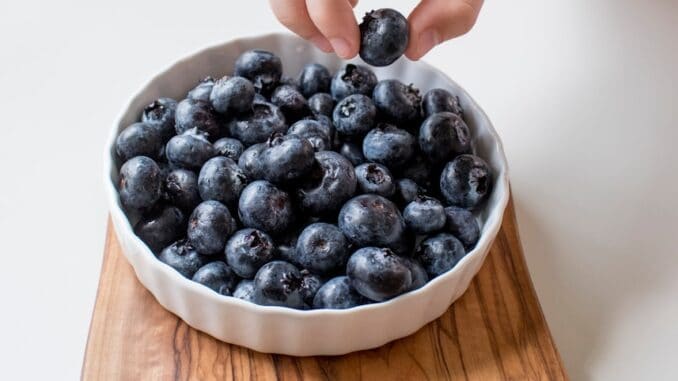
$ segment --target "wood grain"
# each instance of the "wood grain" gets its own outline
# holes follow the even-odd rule
[[[447,379],[484,380],[567,380],[566,374],[536,298],[523,256],[512,203],[506,212],[503,226],[484,265],[465,294],[441,317],[410,336],[378,348],[342,356],[322,357],[296,357],[258,353],[244,348],[220,342],[205,334],[190,328],[175,316],[162,308],[137,280],[130,265],[126,262],[110,225],[108,230],[101,278],[81,375],[83,380],[253,380],[316,380],[443,380]]]

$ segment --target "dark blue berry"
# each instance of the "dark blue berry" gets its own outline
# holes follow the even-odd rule
[[[264,179],[277,184],[286,184],[301,178],[310,172],[314,163],[314,151],[313,147],[309,141],[297,135],[284,135],[273,134],[268,142],[268,145],[261,153],[259,157],[262,163]]]
[[[360,136],[365,134],[371,130],[375,124],[377,113],[376,108],[372,100],[367,96],[359,94],[354,94],[342,99],[336,106],[333,112],[333,123],[340,134],[351,136]]]
[[[362,149],[360,145],[353,142],[343,142],[339,150],[340,154],[347,158],[351,162],[354,167],[366,161],[365,157],[363,156]]]
[[[409,124],[418,121],[420,117],[420,111],[421,97],[418,89],[411,84],[406,85],[399,81],[394,79],[380,81],[375,87],[373,93],[373,101],[381,116],[386,120],[399,124]]]
[[[227,264],[221,261],[216,261],[207,264],[202,267],[193,275],[192,280],[205,286],[220,294],[228,296],[232,295],[233,292],[238,284],[239,278]]]
[[[235,227],[234,221],[227,207],[217,201],[209,200],[203,202],[197,206],[189,218],[187,236],[195,248],[200,254],[207,255],[215,255],[223,252],[226,242],[233,232]]]
[[[380,164],[372,163],[365,163],[355,167],[355,173],[360,190],[364,193],[372,193],[387,197],[392,196],[395,192],[395,186],[394,179],[388,168]]]
[[[126,208],[136,210],[145,210],[149,209],[160,199],[161,195],[162,181],[159,167],[153,159],[143,156],[138,156],[129,160],[122,165],[119,175],[119,195],[122,205]]]
[[[310,119],[302,119],[292,125],[287,132],[288,135],[296,135],[309,141],[313,147],[315,151],[319,151],[330,150],[332,147],[332,132],[328,126],[321,124],[319,121]]]
[[[126,161],[136,156],[146,156],[155,159],[160,159],[164,144],[163,137],[157,127],[150,123],[139,122],[131,125],[121,131],[116,140],[115,146],[116,152],[122,162]]]
[[[373,71],[367,67],[359,65],[347,64],[334,75],[331,84],[331,94],[335,101],[339,101],[348,96],[354,94],[359,94],[371,96],[373,90],[377,83],[377,78]]]
[[[220,132],[220,123],[219,118],[209,102],[200,100],[185,99],[177,104],[175,115],[175,129],[177,134],[181,134],[190,129],[195,128],[208,134],[209,138],[216,138]]]
[[[474,209],[484,201],[488,196],[491,190],[492,176],[490,168],[485,161],[474,155],[467,154],[458,156],[446,165],[440,177],[440,189],[442,193],[449,205],[469,209]]]
[[[254,102],[250,113],[229,122],[228,127],[231,136],[238,139],[247,147],[254,144],[265,142],[273,133],[277,132],[284,133],[287,129],[285,118],[281,110],[276,106],[270,103]]]
[[[244,226],[258,229],[270,234],[275,235],[282,233],[291,225],[294,219],[294,210],[289,195],[285,192],[277,188],[272,184],[266,181],[254,181],[247,186],[242,192],[239,201],[238,207],[240,219]]]
[[[254,282],[251,280],[243,279],[237,285],[233,293],[233,297],[250,302],[255,303],[254,299],[255,295]]]
[[[304,304],[302,288],[302,276],[299,270],[292,264],[282,261],[272,261],[261,267],[254,278],[255,290],[255,301],[259,304],[263,305],[280,306],[295,308],[302,308]]]
[[[408,291],[416,290],[424,286],[428,281],[429,277],[426,271],[419,261],[415,258],[403,257],[403,259],[409,268],[412,275],[412,283],[410,288]]]
[[[252,81],[256,90],[264,94],[268,94],[277,86],[282,74],[282,64],[280,58],[270,52],[261,50],[250,50],[241,54],[236,60],[234,72],[235,75],[244,77]]]
[[[478,240],[480,235],[480,230],[477,222],[474,216],[469,210],[453,206],[445,208],[446,222],[446,230],[459,239],[462,243],[467,251],[471,250],[474,247]]]
[[[313,300],[313,308],[320,309],[345,309],[355,307],[369,302],[351,286],[349,278],[346,276],[339,276],[329,280],[318,290]]]
[[[166,144],[165,153],[169,163],[175,167],[195,170],[199,170],[206,161],[218,154],[213,146],[207,139],[203,133],[196,129],[190,129],[180,135],[175,136]]]
[[[374,66],[385,66],[389,65],[399,58],[405,51],[408,45],[409,29],[407,19],[400,13],[393,9],[383,8],[385,9],[374,10],[367,13],[359,27],[361,35],[361,41],[359,55],[367,63]]]
[[[212,88],[209,99],[213,108],[218,112],[230,115],[247,112],[251,108],[255,93],[254,87],[248,79],[238,76],[232,77],[225,77],[215,82]]]
[[[252,278],[260,267],[274,258],[274,245],[270,236],[264,232],[256,229],[249,228],[245,228],[234,233],[226,245],[225,250],[226,261],[237,274],[244,278]]]
[[[143,216],[141,220],[136,223],[134,227],[134,232],[141,240],[145,242],[154,253],[157,253],[180,237],[185,233],[186,223],[184,214],[178,208],[171,206],[166,206],[160,209],[150,212]]]
[[[312,215],[321,215],[338,210],[343,203],[347,200],[355,193],[357,182],[353,167],[347,159],[333,151],[322,151],[315,154],[315,164],[308,180],[299,188],[297,196],[299,204],[302,210]]]
[[[213,145],[218,154],[225,157],[229,158],[237,162],[239,160],[240,156],[244,150],[244,146],[239,140],[232,138],[222,138],[213,143]]]
[[[188,92],[187,97],[189,99],[200,101],[209,102],[210,95],[215,81],[210,75],[200,81],[200,83],[194,88]]]
[[[434,179],[437,183],[437,179],[432,178],[433,173],[429,164],[419,155],[415,154],[410,161],[407,162],[399,171],[400,177],[411,179],[423,188],[430,188]]]
[[[436,113],[443,112],[450,112],[462,117],[463,113],[458,97],[443,89],[437,88],[429,91],[425,94],[422,100],[422,111],[425,117],[428,117]]]
[[[305,97],[309,97],[317,93],[326,93],[330,90],[331,77],[330,73],[326,67],[316,63],[305,65],[300,74],[298,81],[301,92]]]
[[[318,276],[309,272],[308,270],[304,269],[300,271],[302,277],[301,292],[305,303],[312,307],[314,298],[320,288],[324,283],[322,279]]]
[[[439,201],[434,198],[425,196],[417,196],[414,201],[407,205],[403,212],[403,216],[407,227],[416,234],[428,234],[441,230],[445,225],[446,219],[443,205]]]
[[[237,164],[232,160],[226,157],[218,156],[209,160],[205,163],[200,171],[198,179],[198,186],[200,195],[203,200],[216,200],[225,204],[229,204],[237,200],[241,192],[247,183],[247,177]]]
[[[331,117],[334,107],[334,101],[331,95],[327,93],[317,93],[308,98],[308,104],[312,114],[316,116],[323,115]]]
[[[158,259],[162,262],[168,265],[185,277],[190,279],[201,267],[210,262],[211,258],[200,254],[197,252],[189,241],[184,239],[176,242],[167,247],[158,255]]]
[[[309,114],[310,112],[306,98],[301,94],[297,88],[289,85],[282,85],[275,89],[271,96],[271,103],[279,107],[284,115],[286,120],[289,121],[297,120]]]
[[[358,196],[346,202],[339,213],[338,226],[349,240],[357,246],[373,246],[388,247],[395,246],[405,231],[405,226],[403,218],[395,204],[386,198],[376,195],[368,194]]]
[[[407,178],[406,178],[396,180],[396,190],[394,200],[396,200],[396,203],[400,205],[405,206],[416,199],[416,197],[425,193],[425,190],[412,180]]]
[[[264,175],[264,168],[260,157],[261,153],[267,148],[267,143],[259,143],[251,146],[245,150],[243,152],[238,160],[238,165],[243,171],[249,180],[256,180],[263,179]]]
[[[296,247],[296,254],[297,262],[303,267],[313,272],[323,274],[330,273],[344,266],[349,255],[348,242],[340,229],[335,225],[324,223],[314,223],[306,227],[299,236]]]
[[[199,193],[198,186],[198,177],[193,171],[182,169],[175,169],[166,176],[164,184],[164,196],[168,202],[178,207],[185,212],[190,213],[202,200]]]
[[[366,135],[363,141],[362,148],[364,156],[367,160],[382,164],[392,168],[400,167],[406,163],[414,154],[416,146],[416,141],[415,137],[406,131],[389,124],[379,124]]]
[[[442,112],[431,115],[423,122],[420,128],[418,141],[420,149],[427,159],[433,163],[440,164],[450,160],[456,156],[470,151],[471,138],[469,129],[462,119],[458,116],[449,112]]]
[[[373,247],[365,247],[352,254],[348,261],[346,273],[351,285],[355,288],[358,293],[374,301],[383,301],[392,298],[409,290],[412,284],[412,274],[405,260],[388,249]]]
[[[430,277],[436,277],[446,272],[454,267],[461,258],[466,254],[462,243],[457,238],[450,234],[446,233],[440,233],[421,242],[415,253],[414,257],[419,260],[428,273]]]
[[[164,97],[156,100],[144,108],[141,120],[146,123],[153,124],[160,133],[165,142],[175,134],[175,113],[177,105],[177,101],[171,98]]]

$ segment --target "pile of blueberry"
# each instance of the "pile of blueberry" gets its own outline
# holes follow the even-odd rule
[[[138,235],[162,261],[186,277],[217,292],[259,304],[299,308],[348,308],[371,302],[384,301],[422,286],[430,279],[450,270],[477,242],[480,230],[472,212],[480,207],[491,191],[492,177],[488,164],[472,153],[471,135],[457,97],[444,89],[432,89],[422,97],[415,87],[390,78],[380,81],[369,68],[348,63],[332,76],[326,67],[315,63],[305,66],[296,80],[282,76],[282,61],[270,52],[255,50],[244,52],[236,61],[234,74],[217,80],[207,77],[178,102],[169,98],[158,98],[144,109],[140,120],[121,131],[115,144],[119,167],[119,198]]]

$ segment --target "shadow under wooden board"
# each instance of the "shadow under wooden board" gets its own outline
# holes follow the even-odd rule
[[[438,319],[411,335],[375,349],[357,352],[342,356],[304,357],[265,354],[221,342],[188,326],[171,313],[163,309],[137,280],[131,267],[124,258],[112,227],[109,223],[101,276],[82,372],[83,380],[218,380],[229,379],[296,380],[300,379],[355,380],[438,380],[442,379],[493,380],[566,380],[567,376],[540,308],[526,267],[518,234],[513,206],[511,201],[505,213],[503,226],[482,268],[464,295],[459,299]]]

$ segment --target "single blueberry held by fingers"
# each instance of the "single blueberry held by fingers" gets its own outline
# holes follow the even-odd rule
[[[394,179],[388,168],[380,164],[372,163],[365,163],[355,167],[355,170],[358,186],[363,193],[374,193],[386,197],[392,196],[395,192],[395,188]]]
[[[255,91],[253,84],[246,78],[238,76],[232,77],[225,77],[214,83],[209,99],[214,109],[218,112],[229,115],[247,112],[251,107],[254,99]]]
[[[414,201],[407,205],[403,212],[403,216],[407,227],[416,234],[427,234],[435,232],[441,229],[445,226],[446,219],[443,205],[439,201],[434,198],[425,196],[417,196]]]
[[[330,94],[326,93],[317,93],[308,98],[308,104],[312,114],[316,116],[323,115],[331,117],[334,107],[334,101]]]
[[[412,274],[405,260],[388,249],[373,247],[365,247],[352,254],[348,261],[346,273],[352,286],[362,295],[374,301],[382,301],[390,299],[407,291],[411,288],[412,282]]]
[[[229,204],[237,200],[242,190],[247,183],[247,177],[237,164],[231,159],[222,156],[218,156],[209,160],[205,163],[200,171],[198,179],[198,186],[201,198],[204,200],[215,200],[225,204]]]
[[[406,131],[389,124],[379,124],[367,134],[363,140],[362,149],[364,156],[367,160],[382,164],[392,168],[403,166],[413,156],[416,146],[416,141],[415,137]]]
[[[296,135],[285,135],[273,134],[268,142],[268,146],[261,152],[260,157],[264,171],[264,179],[277,184],[286,184],[292,181],[297,180],[309,173],[314,163],[314,148],[308,140]]]
[[[254,278],[255,290],[255,299],[256,303],[263,305],[282,306],[294,308],[302,308],[304,304],[302,288],[302,276],[299,270],[292,264],[282,261],[272,261],[261,267]]]
[[[449,112],[441,112],[429,116],[422,124],[419,131],[419,146],[421,151],[428,160],[436,164],[440,164],[450,160],[456,156],[470,151],[471,138],[469,129],[463,120],[458,116]]]
[[[181,134],[190,129],[194,128],[207,133],[209,137],[218,137],[220,130],[220,125],[218,116],[208,101],[195,100],[189,99],[185,99],[178,103],[175,113],[175,129],[177,134]]]
[[[289,195],[285,192],[277,188],[269,182],[260,180],[250,183],[242,192],[239,200],[238,207],[240,219],[244,226],[258,229],[263,231],[272,235],[276,235],[285,231],[292,223],[294,219],[294,213],[292,204]]]
[[[310,112],[306,98],[295,87],[288,85],[283,85],[276,88],[271,95],[271,103],[279,107],[284,115],[286,120],[290,121],[297,120],[309,114]]]
[[[246,147],[257,143],[261,143],[266,141],[270,135],[276,132],[284,133],[287,129],[285,118],[281,110],[276,106],[270,103],[254,102],[252,106],[252,111],[246,115],[230,121],[228,125],[229,132],[231,136],[241,141]]]
[[[373,128],[377,115],[377,111],[375,106],[371,99],[367,96],[359,94],[354,94],[342,99],[335,107],[333,114],[333,121],[336,128],[342,135],[356,136],[363,135]]]
[[[301,266],[313,272],[324,274],[330,273],[344,266],[349,255],[348,242],[340,229],[335,225],[324,223],[314,223],[306,227],[302,232],[297,241],[296,250],[296,256],[297,260]]]
[[[320,309],[345,309],[355,307],[369,302],[351,286],[349,278],[346,276],[339,276],[331,279],[323,285],[320,288],[313,299],[313,308]]]
[[[145,242],[154,253],[157,253],[183,235],[185,231],[186,223],[184,214],[177,208],[173,206],[166,206],[158,210],[155,210],[143,216],[141,220],[136,223],[134,227],[134,232],[141,240]]]
[[[366,63],[375,66],[385,66],[389,65],[399,58],[405,51],[408,45],[409,29],[407,19],[400,13],[393,9],[385,8],[368,12],[364,17],[362,22],[359,26],[361,35],[360,56]]]
[[[197,206],[189,218],[187,236],[195,248],[200,254],[207,255],[215,255],[223,252],[226,242],[233,232],[235,225],[232,217],[227,207],[215,200],[209,200],[203,202]]]
[[[335,101],[339,101],[350,95],[359,94],[371,96],[373,90],[377,83],[377,78],[373,71],[367,67],[359,65],[347,64],[334,75],[331,84],[331,94]]]
[[[219,155],[229,158],[237,162],[244,149],[243,144],[239,140],[232,138],[222,138],[214,142],[213,146]]]
[[[249,180],[259,180],[264,178],[264,167],[260,157],[261,153],[267,148],[267,143],[259,143],[251,146],[244,151],[243,152],[238,160],[238,165],[243,171]]]
[[[418,89],[411,84],[407,85],[395,79],[381,80],[374,89],[372,98],[376,107],[384,118],[389,121],[400,124],[405,124],[415,122],[420,119],[420,111],[421,97]]]
[[[233,297],[250,302],[255,303],[254,297],[255,295],[254,283],[252,280],[242,279],[237,285],[233,293]]]
[[[318,121],[310,119],[302,119],[293,124],[287,131],[287,135],[296,135],[309,141],[313,147],[315,151],[319,151],[330,150],[332,147],[332,131]]]
[[[396,203],[402,206],[405,206],[416,199],[416,197],[425,193],[425,190],[412,180],[407,178],[405,178],[396,180],[396,190],[394,199]]]
[[[312,307],[314,298],[320,288],[323,284],[323,280],[318,276],[309,272],[307,269],[302,269],[300,272],[302,276],[301,292],[305,303]]]
[[[370,246],[391,247],[397,245],[400,238],[404,233],[405,227],[403,218],[395,204],[384,197],[372,194],[356,196],[345,203],[339,214],[338,225],[349,241],[358,246]]]
[[[175,167],[195,170],[199,170],[206,161],[218,154],[213,146],[207,139],[203,133],[196,129],[191,129],[170,139],[166,146],[165,151],[166,156],[170,164]]]
[[[469,210],[453,206],[445,208],[446,222],[446,230],[460,240],[467,251],[471,250],[476,244],[480,235],[480,230],[477,222],[474,216]]]
[[[167,247],[158,255],[158,259],[162,262],[168,265],[185,277],[190,279],[201,267],[210,262],[210,258],[199,254],[188,240],[184,239],[173,243]]]
[[[244,278],[252,278],[260,267],[274,258],[274,246],[271,237],[263,231],[250,228],[245,228],[234,233],[226,245],[225,250],[226,261],[237,274]]]
[[[465,251],[462,243],[452,235],[447,233],[440,233],[421,242],[414,256],[423,265],[430,277],[436,277],[452,269],[465,254]]]
[[[178,207],[185,212],[190,213],[202,200],[199,193],[198,186],[198,177],[193,171],[182,169],[175,169],[166,176],[164,184],[164,196],[169,203]]]
[[[425,94],[422,100],[422,111],[425,117],[428,117],[436,113],[443,112],[450,112],[462,117],[463,115],[463,110],[460,104],[458,97],[443,89],[437,88],[429,91]]]
[[[330,73],[326,67],[316,63],[311,64],[307,64],[300,73],[298,81],[301,92],[305,97],[309,97],[317,93],[326,93],[330,90],[331,77]]]
[[[440,189],[442,193],[449,205],[468,209],[470,210],[475,208],[483,202],[488,196],[491,190],[492,180],[491,170],[485,161],[478,157],[470,154],[465,154],[457,157],[446,165],[440,177]]]
[[[333,151],[322,151],[315,154],[315,165],[307,181],[302,184],[297,193],[298,202],[302,210],[312,215],[321,215],[338,210],[342,204],[354,194],[356,189],[357,181],[353,167],[347,159]]]
[[[160,131],[153,124],[142,122],[138,122],[131,125],[121,131],[116,140],[115,145],[116,153],[122,162],[126,161],[136,156],[146,156],[155,159],[159,159],[163,149],[164,141]]]
[[[232,295],[238,283],[239,279],[233,270],[225,263],[221,261],[216,261],[207,264],[202,267],[193,275],[192,280],[209,288],[220,294],[228,296]]]
[[[355,166],[365,162],[365,158],[363,155],[361,146],[353,142],[344,142],[341,146],[339,150],[340,154],[346,158]]]
[[[153,124],[160,133],[162,137],[165,141],[172,137],[175,133],[175,113],[177,105],[177,101],[171,98],[164,97],[156,100],[151,103],[144,108],[141,118],[142,122]]]
[[[210,75],[201,80],[199,84],[194,88],[188,92],[187,97],[189,99],[200,101],[209,102],[210,95],[215,81]]]
[[[150,158],[143,156],[138,156],[129,160],[122,165],[119,174],[119,195],[122,205],[126,208],[138,210],[150,209],[161,197],[161,189],[162,181],[159,168],[155,161]]]
[[[259,92],[266,94],[270,93],[277,85],[280,80],[282,73],[282,64],[280,59],[272,53],[264,50],[250,50],[241,54],[235,62],[234,75],[241,76],[246,78],[253,82],[255,89]]]

